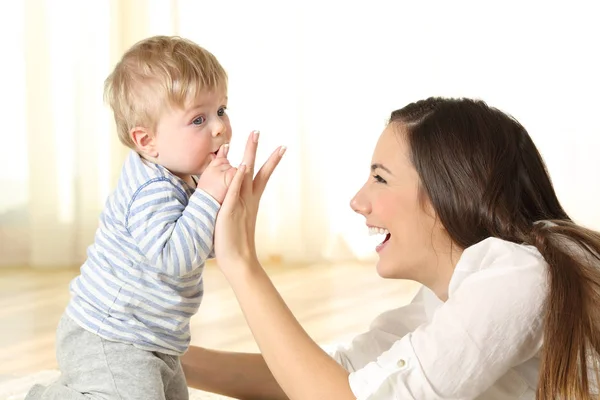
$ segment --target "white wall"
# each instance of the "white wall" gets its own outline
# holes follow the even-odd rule
[[[373,254],[362,219],[351,212],[347,202],[367,177],[371,150],[391,111],[413,101],[433,95],[478,97],[518,118],[527,128],[545,158],[562,203],[577,221],[600,230],[599,146],[600,72],[600,26],[595,2],[445,1],[376,0],[372,1],[178,0],[141,0],[100,2],[92,9],[75,0],[30,0],[0,3],[0,34],[4,38],[0,71],[4,87],[0,94],[0,264],[20,260],[61,264],[80,260],[93,236],[99,210],[118,173],[122,154],[101,101],[102,82],[125,47],[147,35],[180,33],[210,50],[218,57],[230,75],[230,113],[234,129],[231,158],[239,160],[247,131],[262,130],[260,156],[281,143],[290,148],[265,194],[259,231],[262,254],[280,253],[290,260],[342,258],[350,253],[365,258]]]

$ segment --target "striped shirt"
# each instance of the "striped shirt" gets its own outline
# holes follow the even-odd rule
[[[220,206],[210,195],[200,189],[193,188],[161,166],[147,161],[132,151],[125,162],[116,190],[110,195],[101,216],[94,243],[88,248],[87,259],[81,268],[81,274],[70,283],[71,298],[66,313],[83,328],[106,339],[131,344],[140,349],[181,356],[187,350],[190,340],[189,319],[197,312],[203,293],[202,271],[206,259],[213,256],[212,248],[215,219]]]

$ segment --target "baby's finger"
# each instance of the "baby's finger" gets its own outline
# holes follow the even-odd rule
[[[227,170],[226,170],[224,174],[223,173],[225,187],[229,187],[234,177],[237,172],[237,169],[233,167],[231,167]]]
[[[229,145],[228,143],[222,145],[221,146],[218,151],[216,156],[217,160],[219,158],[226,158],[228,153]]]
[[[209,164],[211,168],[216,170],[217,171],[225,171],[232,167],[228,159],[226,158],[216,158]]]

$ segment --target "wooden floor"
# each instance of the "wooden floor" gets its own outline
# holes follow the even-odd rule
[[[371,320],[381,312],[408,303],[419,286],[413,282],[384,280],[378,277],[373,267],[357,264],[338,264],[334,265],[314,265],[307,267],[271,267],[267,269],[275,284],[296,316],[311,336],[320,344],[346,339],[367,329]],[[56,325],[68,301],[68,283],[77,274],[79,270],[63,270],[43,271],[26,269],[0,270],[0,375],[19,376],[45,369],[56,368],[54,342]],[[207,266],[205,274],[205,297],[198,313],[192,320],[192,344],[225,350],[256,351],[256,347],[231,290],[220,272],[213,266]]]

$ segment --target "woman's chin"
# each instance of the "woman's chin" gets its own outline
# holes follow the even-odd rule
[[[391,258],[381,257],[381,254],[376,266],[376,270],[379,276],[386,279],[410,279],[411,274],[409,269],[407,269],[408,265],[404,265],[397,262],[398,258],[390,259]]]
[[[380,259],[377,263],[376,266],[376,270],[379,276],[385,279],[391,279],[396,277],[395,274],[396,276],[395,270],[391,265],[387,264]]]

